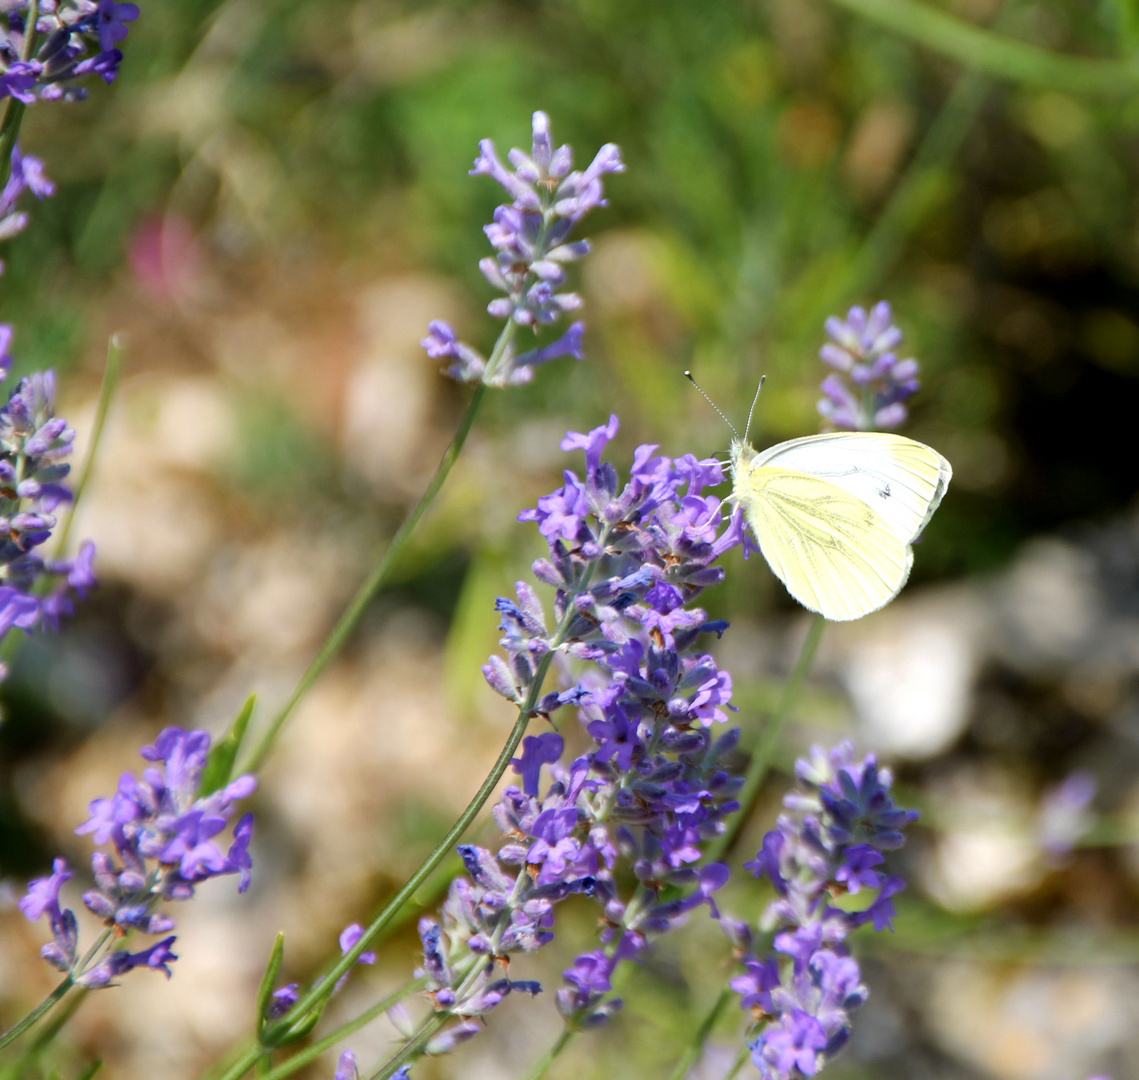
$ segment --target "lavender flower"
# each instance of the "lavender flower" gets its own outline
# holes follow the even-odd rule
[[[918,362],[913,359],[898,360],[894,350],[902,340],[902,331],[892,324],[891,306],[885,300],[874,306],[869,315],[859,306],[852,307],[844,321],[832,316],[826,322],[826,331],[832,339],[820,349],[819,357],[837,372],[826,377],[821,386],[824,396],[818,403],[818,412],[835,428],[851,430],[893,429],[900,426],[908,416],[905,402],[919,390]]]
[[[334,1080],[358,1080],[359,1076],[356,1054],[350,1050],[345,1050],[340,1056],[334,1076]],[[409,1080],[410,1074],[410,1067],[405,1065],[401,1067],[392,1074],[390,1080]]]
[[[123,774],[114,797],[95,799],[90,805],[91,817],[74,831],[92,835],[97,845],[112,845],[115,855],[98,850],[91,859],[96,888],[81,897],[88,910],[105,921],[112,942],[133,931],[154,935],[165,934],[175,926],[173,920],[156,909],[160,902],[190,899],[199,883],[219,875],[239,874],[239,893],[249,888],[251,861],[248,850],[252,829],[252,815],[246,813],[235,825],[225,853],[213,840],[227,827],[237,801],[250,796],[257,785],[254,776],[241,776],[221,790],[203,795],[198,791],[211,744],[206,732],[167,728],[140,755],[152,765],[144,769],[141,781],[128,772]],[[110,985],[114,978],[142,965],[170,974],[172,936],[149,948],[133,954],[124,950],[80,961],[77,952],[77,927],[74,913],[58,904],[60,888],[72,876],[64,859],[55,860],[52,876],[31,882],[20,908],[31,922],[48,915],[54,940],[41,950],[45,959],[89,989]]]
[[[588,240],[569,241],[572,230],[591,209],[606,205],[601,176],[624,171],[619,149],[611,143],[602,147],[585,171],[572,171],[572,150],[567,146],[553,147],[547,114],[537,111],[533,117],[533,145],[529,155],[515,148],[507,155],[514,171],[503,165],[491,140],[482,140],[471,175],[488,175],[502,185],[511,201],[497,208],[485,232],[498,255],[482,259],[479,266],[487,280],[504,295],[489,304],[488,311],[493,317],[511,320],[489,360],[458,339],[448,323],[433,321],[422,344],[431,357],[451,360],[446,373],[456,380],[498,386],[515,385],[531,381],[536,367],[565,355],[582,359],[584,323],[574,322],[562,336],[543,346],[517,353],[513,339],[514,326],[537,328],[552,325],[582,305],[576,293],[559,291],[565,282],[565,265],[589,253]]]
[[[41,100],[83,100],[87,90],[76,84],[88,76],[97,75],[110,84],[116,77],[123,56],[118,47],[128,36],[128,24],[138,19],[140,11],[136,4],[101,0],[39,0],[35,28],[27,27],[28,0],[16,0],[5,6],[6,25],[0,29],[0,97],[10,96],[26,105]],[[35,38],[29,49],[28,32],[34,32]]]
[[[873,754],[856,763],[852,744],[844,743],[827,753],[817,748],[796,766],[799,787],[784,799],[786,809],[753,861],[744,865],[758,877],[769,878],[777,894],[761,919],[761,929],[774,935],[774,949],[787,960],[771,956],[761,960],[750,952],[751,932],[727,919],[720,920],[740,954],[745,973],[733,979],[730,987],[741,995],[741,1005],[764,1025],[751,1045],[752,1060],[765,1080],[789,1080],[802,1075],[812,1076],[848,1042],[851,1028],[849,1014],[867,999],[859,968],[844,943],[852,929],[871,922],[876,930],[888,929],[895,914],[891,898],[905,887],[902,880],[882,874],[883,852],[902,846],[904,827],[918,818],[916,812],[896,808],[888,794],[893,780],[888,770],[879,770]],[[834,895],[859,895],[863,890],[876,891],[874,901],[857,911],[841,910],[832,903]]]
[[[23,155],[17,145],[12,152],[10,174],[0,193],[0,241],[9,239],[17,235],[26,228],[29,218],[27,213],[16,209],[18,200],[28,190],[41,201],[55,193],[55,186],[45,174],[43,162],[30,155]],[[4,266],[0,262],[0,273]]]
[[[738,741],[737,728],[715,737],[713,728],[727,721],[732,681],[700,647],[705,635],[725,630],[691,602],[724,577],[715,560],[742,538],[722,503],[702,490],[724,479],[718,461],[656,456],[654,445],[637,448],[630,480],[622,487],[615,468],[600,458],[619,427],[616,417],[587,434],[569,433],[561,448],[586,451],[586,477],[566,471],[564,486],[519,517],[536,524],[549,545],[549,557],[534,564],[535,577],[555,590],[552,623],[535,588],[520,581],[514,598],[497,601],[507,658],[493,657],[483,670],[490,684],[508,699],[545,717],[570,704],[593,743],[583,755],[565,760],[563,735],[550,731],[527,737],[513,767],[522,785],[509,787],[493,810],[505,840],[496,853],[469,844],[459,848],[468,873],[454,881],[440,917],[422,919],[423,968],[435,1009],[459,1021],[432,1042],[428,1052],[443,1052],[478,1033],[486,1015],[511,992],[537,993],[538,984],[505,977],[510,954],[536,951],[552,940],[556,905],[570,895],[588,896],[603,909],[601,946],[576,958],[556,999],[571,1028],[602,1024],[621,1004],[610,996],[613,971],[704,904],[717,917],[713,896],[728,880],[727,866],[702,864],[704,843],[722,831],[743,780],[727,764]],[[567,688],[537,697],[545,657],[556,661]],[[632,869],[632,894],[623,895],[618,867]]]
[[[0,413],[0,537],[0,638],[14,626],[29,631],[39,626],[57,630],[61,619],[73,611],[73,596],[84,597],[95,585],[93,544],[87,542],[74,558],[62,560],[43,559],[36,551],[48,540],[57,523],[56,510],[70,501],[72,495],[64,482],[71,468],[64,460],[71,452],[75,434],[64,419],[54,416],[55,376],[50,371],[23,378]],[[0,324],[0,381],[5,377],[12,361],[9,351],[12,327]]]
[[[1097,783],[1094,776],[1084,770],[1076,770],[1055,787],[1046,792],[1039,807],[1037,822],[1037,836],[1048,863],[1054,866],[1063,865],[1076,845],[1095,824],[1096,819],[1090,808],[1097,791]]]

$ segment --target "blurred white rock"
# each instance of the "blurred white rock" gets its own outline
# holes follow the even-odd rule
[[[927,851],[921,865],[922,887],[933,899],[949,910],[966,912],[985,909],[1024,892],[1037,884],[1045,872],[1043,853],[1036,834],[1037,812],[1030,790],[1007,772],[994,766],[983,771],[963,768],[931,784],[926,820],[936,833],[934,844]]]
[[[856,712],[859,743],[889,758],[927,759],[943,751],[957,739],[969,721],[973,687],[981,653],[985,615],[982,602],[971,588],[957,588],[917,593],[899,600],[886,609],[854,624],[835,625],[833,659],[840,679],[849,694]]]
[[[1054,968],[1037,965],[1016,966],[943,959],[931,968],[930,1007],[922,1012],[938,1042],[961,1061],[998,1080],[1067,1080],[1088,1075],[1096,1066],[1105,1050],[1125,1042],[1139,1020],[1139,978],[1125,967],[1106,965],[1090,969]]]

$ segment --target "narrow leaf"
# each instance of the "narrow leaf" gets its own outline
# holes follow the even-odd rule
[[[284,933],[279,931],[263,977],[260,984],[257,996],[257,1014],[263,1026],[270,1005],[273,992],[282,966],[284,945]]]
[[[225,737],[213,747],[203,771],[199,794],[205,796],[226,786],[232,778],[233,767],[245,736],[256,704],[256,695],[251,695],[234,721]]]

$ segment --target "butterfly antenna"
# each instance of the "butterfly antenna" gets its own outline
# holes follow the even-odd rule
[[[766,375],[761,375],[752,404],[748,414],[747,423],[745,427],[744,441],[747,441],[751,420],[762,389],[765,381]]]
[[[734,435],[738,438],[738,433],[728,418],[715,404],[707,394],[697,383],[689,370],[685,370],[683,374],[694,387],[728,426],[732,430]]]

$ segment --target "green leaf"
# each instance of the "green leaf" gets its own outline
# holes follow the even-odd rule
[[[75,1080],[91,1080],[99,1072],[102,1067],[102,1063],[101,1059],[95,1059]]]
[[[257,996],[257,1008],[262,1030],[264,1030],[267,1015],[275,985],[283,962],[284,938],[284,933],[279,931],[263,977],[260,984]]]
[[[251,719],[256,703],[256,695],[251,695],[234,721],[225,737],[212,748],[202,775],[199,796],[205,796],[224,787],[230,781],[233,767]]]

